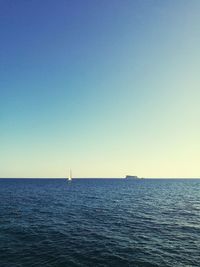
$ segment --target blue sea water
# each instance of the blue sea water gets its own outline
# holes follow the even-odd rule
[[[128,181],[120,179],[75,179],[70,183],[62,179],[0,179],[0,267],[32,267],[36,266],[51,267],[68,267],[83,266],[87,267],[106,266],[160,267],[169,266],[181,267],[200,266],[200,180],[190,179],[192,180],[149,179]]]

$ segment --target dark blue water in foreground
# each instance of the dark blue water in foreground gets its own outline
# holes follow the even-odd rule
[[[87,267],[106,266],[136,266],[140,267],[167,266],[200,266],[200,180],[143,180],[135,181],[96,179],[73,180],[70,184],[66,180],[34,179],[28,180],[18,179],[0,179],[0,267],[30,267],[34,266],[57,267],[83,266]]]

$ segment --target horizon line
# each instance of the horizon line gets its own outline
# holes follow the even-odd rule
[[[0,179],[67,179],[64,177],[0,177]],[[200,177],[138,177],[139,181],[141,179],[200,179]],[[127,179],[124,177],[75,177],[72,179]]]

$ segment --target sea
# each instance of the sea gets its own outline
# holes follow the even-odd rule
[[[136,180],[114,179],[75,179],[70,182],[63,179],[0,179],[0,267],[101,267],[124,267],[128,266],[135,267],[200,267],[200,180],[196,179],[144,179]]]

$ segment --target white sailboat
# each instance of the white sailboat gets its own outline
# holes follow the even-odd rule
[[[68,181],[71,181],[72,179],[72,172],[70,168],[69,173]]]

